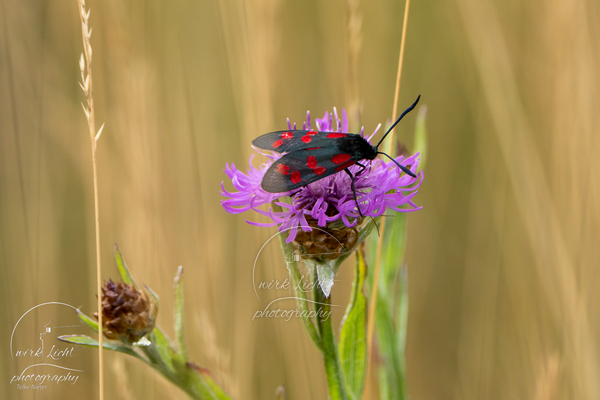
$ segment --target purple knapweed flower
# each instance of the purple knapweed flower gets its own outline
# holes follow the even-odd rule
[[[220,202],[227,212],[235,214],[252,210],[271,219],[270,223],[247,222],[253,225],[266,227],[279,225],[279,232],[290,231],[286,242],[291,243],[296,238],[299,228],[305,231],[312,231],[307,217],[322,227],[340,219],[347,228],[355,227],[362,219],[357,209],[351,186],[351,179],[345,172],[341,171],[290,192],[278,193],[269,193],[261,188],[261,181],[266,171],[274,161],[283,155],[275,153],[265,154],[257,151],[267,157],[267,162],[256,168],[252,163],[254,155],[250,156],[249,165],[250,169],[245,173],[237,169],[233,163],[227,164],[224,171],[232,181],[235,191],[227,191],[221,183],[221,194],[229,198]],[[402,212],[416,211],[422,208],[415,205],[412,201],[423,179],[423,171],[419,171],[418,177],[414,178],[404,173],[390,160],[374,159],[361,162],[367,167],[360,175],[355,174],[362,168],[353,164],[349,169],[355,177],[356,194],[362,215],[366,217],[375,217],[383,215],[387,208]],[[334,113],[325,112],[324,117],[315,121],[318,131],[347,133],[348,125],[346,113],[342,109],[342,120],[338,119],[337,113],[334,107]],[[416,174],[419,162],[419,153],[409,157],[399,156],[395,160]],[[272,201],[283,209],[275,212],[270,206],[266,211],[259,207]],[[307,121],[303,125],[303,129],[312,129],[311,124],[310,113],[307,113]],[[292,196],[291,202],[276,201],[284,196]],[[296,129],[296,125],[292,126],[288,120],[289,130]],[[380,124],[367,140],[371,139],[379,128]]]

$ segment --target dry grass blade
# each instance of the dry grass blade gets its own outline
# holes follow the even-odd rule
[[[349,63],[349,73],[348,96],[349,114],[358,121],[361,108],[359,92],[359,78],[358,74],[359,60],[359,56],[362,45],[362,36],[361,32],[362,22],[362,16],[359,12],[359,0],[347,0],[348,18],[348,41]]]
[[[83,105],[85,115],[87,120],[91,143],[93,172],[94,201],[95,221],[96,255],[97,288],[98,298],[97,304],[98,310],[98,323],[101,328],[103,325],[101,296],[100,296],[102,284],[101,277],[100,243],[99,220],[99,206],[96,151],[97,149],[97,142],[104,126],[96,133],[95,128],[95,117],[93,95],[92,72],[92,49],[90,41],[92,31],[89,27],[89,18],[91,10],[86,11],[84,0],[78,0],[81,22],[84,53],[81,57],[79,63],[82,81],[80,85],[85,94],[87,102],[87,107]],[[103,335],[100,331],[98,336],[99,348],[99,400],[104,399],[103,345]]]
[[[585,220],[586,216],[581,215],[569,221],[561,222],[549,180],[546,175],[541,155],[534,142],[532,125],[525,110],[515,71],[512,64],[505,33],[494,5],[487,1],[460,0],[459,6],[475,60],[493,126],[510,182],[514,190],[519,213],[523,221],[535,260],[535,266],[542,291],[542,300],[552,310],[560,339],[561,353],[558,357],[565,362],[564,371],[567,384],[561,390],[570,392],[565,398],[594,398],[600,390],[597,378],[600,368],[595,350],[596,344],[587,309],[585,294],[580,288],[574,254],[582,249],[571,251],[568,238],[565,234],[568,225],[573,224],[576,219]],[[581,158],[588,150],[584,150],[576,157]],[[578,164],[567,162],[563,165]]]
[[[377,299],[379,276],[383,239],[385,232],[385,226],[386,218],[383,218],[379,229],[382,233],[379,239],[377,249],[375,267],[373,277],[373,284],[368,312],[367,341],[368,357],[366,377],[367,380],[363,394],[363,398],[366,398],[369,390],[369,384],[370,380],[373,356],[372,345],[374,332],[375,314]],[[410,0],[406,0],[401,43],[397,76],[393,110],[393,116],[392,121],[396,120],[399,94],[401,80],[406,36],[409,10],[410,4]],[[391,150],[392,148],[394,131],[392,131],[386,145],[389,149],[385,150],[388,154],[392,154]]]

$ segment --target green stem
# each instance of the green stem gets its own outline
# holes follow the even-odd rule
[[[289,270],[293,288],[296,295],[296,299],[299,309],[300,307],[303,322],[308,333],[315,346],[321,351],[323,351],[320,337],[310,317],[310,312],[305,291],[301,290],[302,284],[302,276],[298,268],[297,263],[294,258],[294,251],[292,243],[286,243],[287,231],[278,235],[281,247],[288,270]]]
[[[198,400],[231,400],[231,398],[218,386],[209,372],[192,364],[187,362],[184,354],[176,349],[158,327],[149,336],[152,345],[140,348],[148,359],[147,364],[153,368],[167,379],[186,393],[193,399]]]
[[[317,283],[317,278],[315,272],[315,282],[314,298],[316,302],[316,317],[322,340],[322,349],[329,390],[330,400],[348,400],[349,398],[346,389],[339,361],[336,341],[333,331],[331,313],[330,298],[325,298],[322,290]]]

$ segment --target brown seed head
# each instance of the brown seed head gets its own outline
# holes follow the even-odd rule
[[[108,339],[117,340],[128,344],[135,343],[147,334],[151,332],[154,327],[154,320],[156,316],[156,308],[154,304],[149,301],[145,292],[136,290],[133,284],[128,285],[123,282],[114,283],[111,279],[102,287],[102,306],[104,334]],[[98,320],[98,312],[93,314]]]
[[[305,259],[310,259],[318,262],[337,259],[342,253],[347,251],[353,247],[357,242],[358,236],[356,227],[349,228],[339,220],[322,227],[318,226],[317,221],[308,215],[306,220],[313,231],[306,232],[299,229],[295,241],[298,246],[302,248],[301,257]]]

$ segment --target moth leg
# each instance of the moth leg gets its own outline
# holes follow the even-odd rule
[[[351,188],[354,195],[356,206],[360,216],[364,218],[364,216],[361,211],[359,205],[357,198],[357,196],[355,186],[355,176],[350,172],[348,168],[345,168],[344,171],[350,176],[351,180]],[[359,165],[364,169],[365,167],[357,163]]]
[[[356,174],[356,175],[360,175],[366,168],[366,166],[361,164],[357,162],[354,164],[357,165],[361,167],[361,171],[360,169]]]

